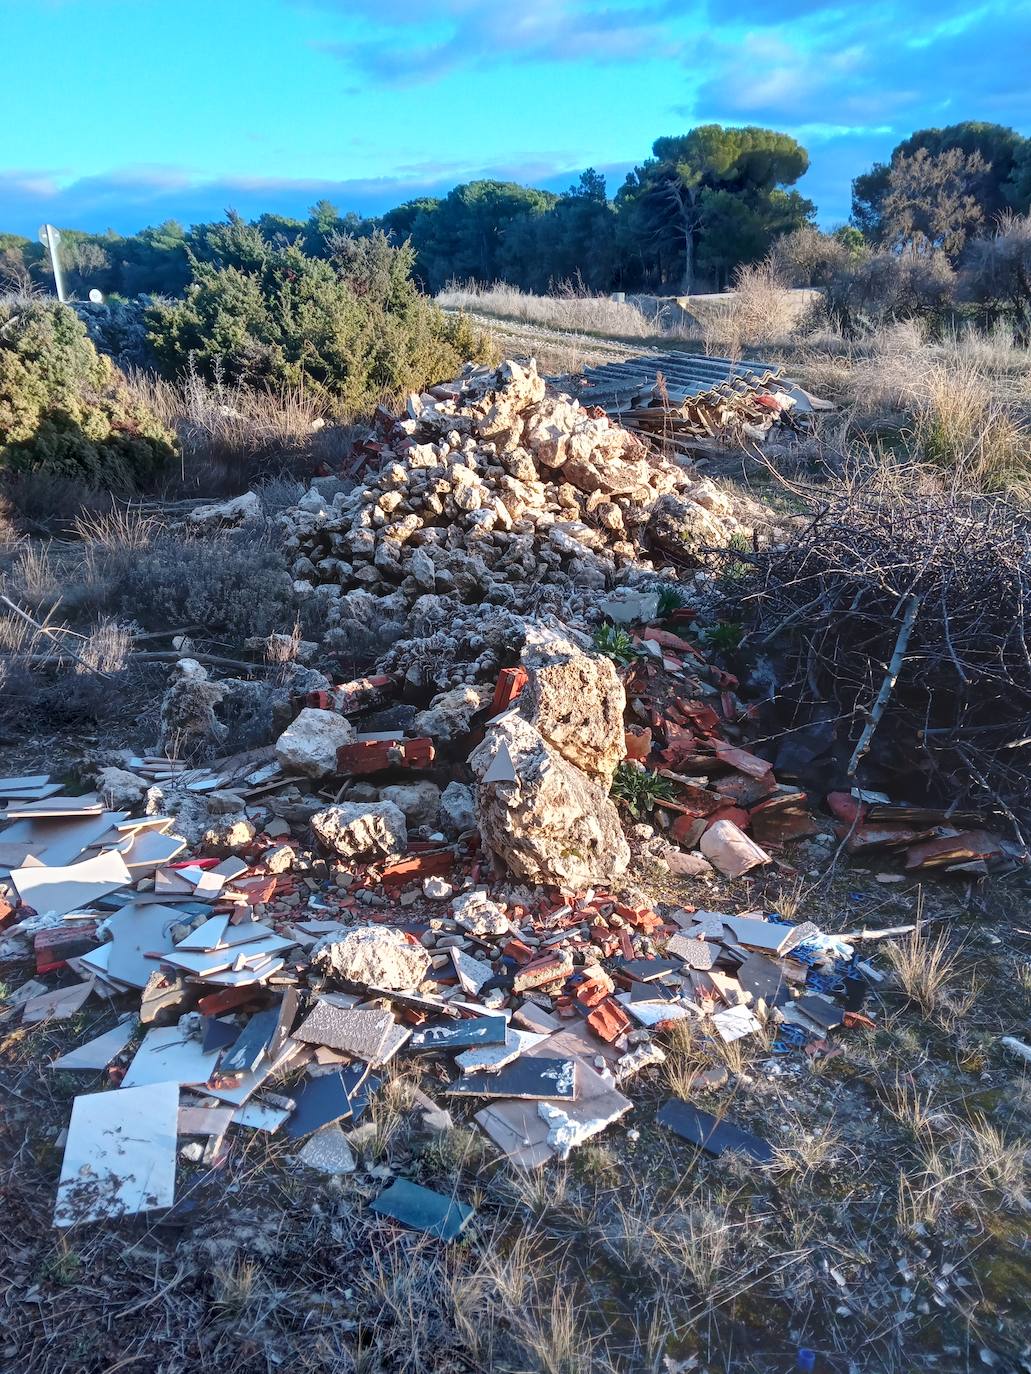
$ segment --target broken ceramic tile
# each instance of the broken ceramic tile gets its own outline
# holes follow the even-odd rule
[[[240,1032],[232,1045],[223,1052],[218,1068],[221,1075],[249,1073],[255,1069],[265,1055],[279,1020],[279,1006],[254,1013]]]
[[[678,1099],[671,1099],[657,1113],[656,1120],[715,1158],[730,1150],[743,1154],[761,1163],[771,1163],[774,1157],[773,1150],[767,1142],[733,1125]]]
[[[126,1046],[132,1038],[135,1028],[135,1019],[129,1016],[125,1021],[55,1060],[49,1065],[53,1069],[59,1069],[83,1071],[104,1069]]]
[[[833,1030],[842,1024],[843,1009],[831,1000],[817,994],[810,994],[799,998],[793,1006],[824,1030]]]
[[[711,1017],[712,1023],[723,1041],[729,1043],[761,1030],[761,1024],[751,1010],[747,1006],[739,1005],[716,1012]]]
[[[453,1095],[499,1097],[541,1100],[574,1100],[576,1096],[575,1060],[571,1059],[534,1058],[524,1056],[495,1073],[480,1073],[466,1075],[450,1085],[446,1091]]]
[[[158,966],[154,960],[145,956],[152,954],[160,955],[172,949],[171,929],[182,917],[175,909],[158,904],[141,906],[131,903],[107,918],[106,924],[112,940],[111,948],[105,970],[110,976],[131,987],[144,988]]]
[[[47,1020],[64,1020],[71,1016],[81,1008],[94,989],[93,979],[78,984],[45,992],[26,1000],[23,1004],[22,1017],[23,1024],[34,1024]]]
[[[174,1197],[179,1091],[178,1084],[168,1081],[140,1087],[80,1096],[74,1100],[58,1188],[54,1226],[65,1227],[81,1222],[121,1217],[173,1205]]]
[[[61,867],[25,867],[11,871],[11,878],[22,901],[41,915],[62,915],[88,906],[99,898],[131,882],[131,876],[120,855],[113,851],[106,851],[91,859]]]
[[[621,959],[616,961],[615,967],[621,972],[633,979],[645,982],[649,982],[674,972],[679,968],[679,964],[672,961],[660,959],[645,959]]]
[[[471,1047],[504,1046],[506,1042],[506,1022],[504,1017],[487,1015],[459,1021],[452,1020],[443,1025],[423,1026],[414,1031],[408,1043],[409,1052],[458,1050]]]
[[[224,933],[229,923],[229,916],[219,915],[210,918],[174,946],[177,952],[197,951],[202,952],[217,950],[221,944]]]
[[[206,1083],[214,1070],[218,1059],[218,1053],[204,1050],[200,1041],[187,1038],[177,1026],[150,1029],[128,1068],[122,1083],[123,1089],[171,1081],[183,1086],[194,1086]]]
[[[780,964],[772,959],[760,954],[750,954],[736,970],[736,976],[742,989],[751,995],[754,1001],[762,1000],[769,1006],[775,1006],[787,1000],[790,995],[788,982]]]
[[[233,1022],[211,1017],[204,1017],[202,1024],[202,1048],[206,1051],[220,1050],[235,1043],[240,1034],[240,1027]]]
[[[548,1039],[548,1035],[510,1028],[507,1032],[505,1042],[500,1045],[481,1046],[468,1049],[456,1055],[455,1062],[462,1074],[480,1072],[495,1072],[518,1058],[521,1054]]]
[[[260,1102],[251,1101],[235,1109],[232,1114],[232,1124],[251,1129],[274,1133],[284,1124],[291,1114],[288,1109]]]
[[[445,1241],[456,1240],[475,1214],[473,1208],[456,1200],[398,1178],[371,1205],[371,1210],[413,1229],[423,1231]]]
[[[285,1134],[292,1139],[299,1139],[328,1124],[352,1117],[351,1101],[341,1075],[339,1071],[307,1079],[301,1089],[295,1094],[296,1108],[285,1124]]]
[[[719,946],[702,939],[687,936],[681,933],[671,937],[666,946],[667,953],[682,961],[690,968],[704,971],[711,969],[719,956],[721,951]]]

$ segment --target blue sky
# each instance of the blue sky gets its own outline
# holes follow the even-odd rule
[[[301,215],[319,197],[366,214],[483,174],[562,189],[588,164],[605,171],[613,194],[628,168],[647,155],[653,138],[705,122],[764,124],[794,133],[810,150],[811,170],[799,184],[828,228],[847,219],[851,178],[915,129],[970,118],[997,121],[1031,134],[1031,0],[865,0],[798,0],[729,6],[711,0],[263,0],[0,0],[0,28],[7,54],[0,86],[0,230],[34,234],[43,219],[84,229],[128,232],[170,216],[187,221],[216,218],[230,205],[248,217],[266,210]]]

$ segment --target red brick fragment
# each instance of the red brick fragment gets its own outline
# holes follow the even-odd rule
[[[503,947],[501,952],[504,956],[514,959],[519,965],[528,963],[534,958],[534,952],[532,948],[516,937],[511,937]]]
[[[585,1008],[590,1008],[598,1005],[613,993],[614,987],[613,979],[599,966],[595,965],[585,973],[575,990],[576,999]]]
[[[865,820],[868,809],[867,805],[854,797],[848,792],[830,792],[826,798],[826,804],[832,815],[842,822],[850,825],[854,822],[860,825]]]
[[[525,668],[521,667],[502,669],[499,674],[490,710],[490,716],[494,717],[508,707],[519,695],[528,681],[528,674]]]
[[[572,971],[572,961],[570,956],[562,951],[548,954],[525,965],[515,976],[512,990],[520,992],[567,979]]]
[[[685,814],[677,817],[672,824],[670,833],[677,843],[686,848],[694,848],[700,839],[706,827],[706,819],[702,817]]]
[[[915,845],[907,851],[905,866],[906,870],[938,868],[980,860],[987,860],[1001,856],[1003,851],[999,840],[987,832],[970,830],[951,836],[945,836]]]
[[[4,897],[0,895],[0,930],[8,925],[13,923],[15,910],[14,906]]]
[[[631,1024],[630,1019],[621,1006],[610,997],[597,1006],[586,1018],[588,1026],[605,1042],[612,1043],[628,1030]]]
[[[745,750],[718,740],[715,747],[716,756],[719,761],[736,770],[756,779],[765,779],[772,773],[773,764]]]
[[[351,775],[363,775],[385,770],[390,767],[420,769],[429,767],[435,756],[433,741],[429,737],[411,740],[367,740],[341,746],[337,752],[337,768],[339,773]]]
[[[205,1016],[219,1015],[241,1006],[252,1000],[261,993],[262,989],[253,985],[242,987],[229,987],[201,998],[196,1007]]]
[[[653,626],[646,629],[641,636],[643,640],[657,643],[660,647],[688,653],[698,656],[697,648],[676,634]]]
[[[648,758],[652,745],[652,730],[643,727],[631,726],[624,731],[626,758],[643,763]]]
[[[441,876],[450,872],[454,865],[455,855],[451,849],[405,855],[403,859],[383,867],[382,876],[384,882],[399,883],[415,877],[428,876]]]
[[[709,828],[719,820],[730,820],[744,832],[750,827],[750,817],[748,812],[741,808],[729,805],[720,807],[706,818],[705,829]]]
[[[65,966],[66,960],[92,951],[99,946],[96,936],[97,926],[95,922],[77,922],[72,925],[51,928],[37,932],[33,942],[37,973],[53,972]]]

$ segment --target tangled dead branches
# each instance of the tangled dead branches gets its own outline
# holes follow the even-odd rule
[[[1031,518],[1005,501],[975,498],[931,480],[924,471],[885,465],[825,490],[807,525],[788,543],[753,554],[732,553],[749,571],[733,597],[751,624],[749,642],[787,655],[789,683],[785,693],[802,704],[829,706],[850,721],[851,774],[876,735],[877,754],[890,745],[904,768],[922,770],[943,799],[999,808],[1013,820],[1031,815],[1031,648]]]

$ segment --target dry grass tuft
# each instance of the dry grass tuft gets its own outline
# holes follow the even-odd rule
[[[976,359],[964,358],[932,363],[920,379],[915,408],[915,436],[925,460],[954,472],[964,483],[983,490],[998,490],[1027,484],[1031,424],[997,390],[993,379]]]
[[[950,953],[948,937],[943,933],[931,940],[918,928],[904,939],[888,942],[885,952],[903,992],[928,1017],[941,1012],[947,1005],[949,993],[955,982],[957,971],[957,955]]]

